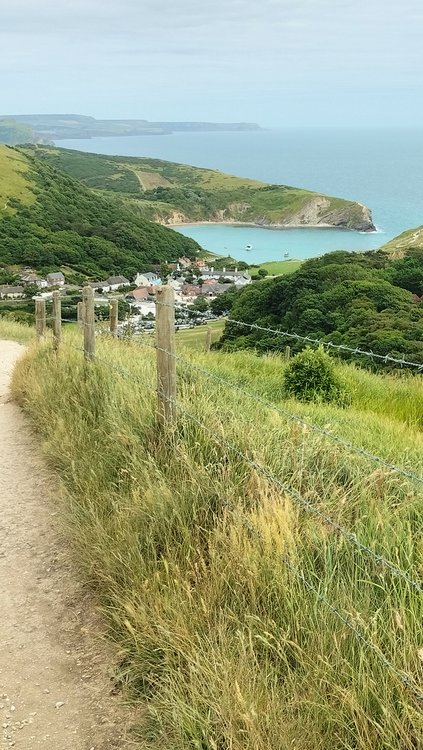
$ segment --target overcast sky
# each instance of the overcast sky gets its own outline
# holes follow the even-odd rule
[[[337,125],[422,124],[423,104],[423,66],[422,62],[423,0],[0,0],[0,113],[53,112],[91,114],[98,117],[138,117],[153,120],[175,120],[256,121],[268,126],[333,124]]]

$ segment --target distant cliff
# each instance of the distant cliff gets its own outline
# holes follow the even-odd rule
[[[98,120],[89,116],[70,114],[30,114],[26,115],[11,115],[7,118],[32,129],[33,137],[13,142],[49,142],[62,139],[87,139],[97,137],[102,137],[169,134],[175,132],[242,131],[261,130],[260,126],[254,123],[222,123],[200,122],[152,122],[142,119],[116,119]]]
[[[80,180],[90,188],[118,195],[134,213],[159,223],[171,225],[198,222],[237,223],[273,227],[313,226],[342,228],[360,231],[375,231],[370,210],[362,204],[284,185],[272,185],[249,179],[229,175],[216,170],[203,169],[150,158],[115,157],[48,147],[39,147],[34,150],[34,155],[60,170]]]

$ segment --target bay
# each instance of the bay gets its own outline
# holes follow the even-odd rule
[[[315,128],[267,130],[254,132],[208,133],[181,133],[164,136],[141,136],[58,141],[57,146],[99,153],[134,156],[149,156],[216,169],[273,183],[292,185],[362,202],[371,208],[378,232],[369,234],[333,229],[289,229],[281,230],[225,225],[189,225],[175,229],[197,240],[204,248],[251,262],[281,260],[287,252],[290,258],[308,258],[338,249],[353,250],[367,250],[375,248],[407,229],[423,224],[423,129],[369,129],[364,127],[360,129]],[[246,250],[246,244],[254,246],[250,252]]]

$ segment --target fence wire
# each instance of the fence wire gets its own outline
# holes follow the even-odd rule
[[[423,584],[413,579],[392,563],[365,545],[351,532],[338,524],[316,508],[299,493],[288,486],[259,463],[251,459],[236,446],[207,426],[202,420],[176,401],[170,398],[175,408],[208,434],[223,447],[236,455],[254,470],[260,473],[283,492],[322,520],[335,528],[364,553],[370,556],[374,561],[383,565],[395,575],[400,577],[421,594],[423,590]],[[412,677],[396,667],[386,656],[366,635],[354,622],[351,616],[347,615],[329,601],[325,595],[309,581],[305,577],[302,571],[292,564],[284,554],[279,557],[288,569],[302,584],[312,594],[345,626],[349,629],[360,643],[375,654],[385,668],[389,670],[403,686],[409,690],[417,700],[423,701],[423,693]],[[96,360],[104,364],[110,369],[127,378],[132,382],[136,381],[151,391],[151,383],[126,369],[115,365],[105,358],[97,355]],[[248,518],[243,513],[242,520],[247,530],[260,536],[258,530],[253,526]],[[67,342],[66,345],[78,352],[84,353],[84,349]],[[264,542],[263,536],[260,541]]]

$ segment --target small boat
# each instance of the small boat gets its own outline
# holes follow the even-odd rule
[[[247,244],[246,246],[246,250],[249,251],[253,249],[252,245],[251,244]]]
[[[289,257],[289,253],[287,250],[284,254],[285,259],[286,258]]]

